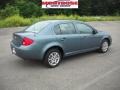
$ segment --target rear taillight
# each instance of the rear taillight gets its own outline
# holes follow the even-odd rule
[[[27,46],[32,44],[33,42],[33,40],[29,38],[25,37],[24,37],[22,41],[22,45]]]

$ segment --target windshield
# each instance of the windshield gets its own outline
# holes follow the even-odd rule
[[[44,22],[39,22],[32,25],[25,30],[25,31],[38,33],[39,32],[45,28],[49,23],[50,22],[42,21]]]

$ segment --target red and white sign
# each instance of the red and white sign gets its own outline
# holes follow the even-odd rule
[[[78,0],[42,0],[42,8],[78,8]]]

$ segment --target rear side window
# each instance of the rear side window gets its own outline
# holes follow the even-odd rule
[[[75,29],[73,24],[71,23],[66,23],[58,25],[60,26],[61,34],[74,34],[75,33]]]
[[[58,25],[57,24],[54,28],[55,33],[57,34],[61,34],[60,26]]]
[[[45,28],[49,25],[49,22],[45,21],[41,21],[43,22],[39,22],[32,25],[25,30],[26,31],[30,32],[34,32],[38,33],[39,32]]]
[[[91,28],[88,26],[84,24],[78,23],[75,24],[77,28],[77,33],[80,34],[92,34],[93,32],[92,28]]]

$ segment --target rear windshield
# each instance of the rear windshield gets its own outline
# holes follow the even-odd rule
[[[39,32],[44,29],[44,28],[48,26],[49,22],[43,21],[41,22],[39,22],[32,25],[26,29],[25,30],[25,31],[38,33]]]

